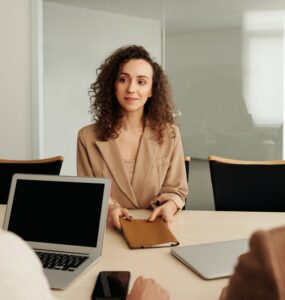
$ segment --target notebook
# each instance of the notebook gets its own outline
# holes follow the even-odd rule
[[[106,225],[108,200],[110,188],[110,180],[105,178],[84,177],[49,175],[15,174],[13,177],[9,195],[3,228],[15,233],[24,239],[34,250],[41,260],[51,288],[58,289],[64,289],[85,270],[101,257],[104,232]]]
[[[204,279],[213,279],[227,277],[233,274],[235,265],[236,265],[238,257],[242,254],[248,251],[248,239],[239,239],[237,240],[223,241],[219,242],[203,244],[184,246],[178,247],[171,250],[171,254],[172,254]]]
[[[162,247],[177,246],[179,243],[175,236],[173,234],[168,227],[165,222],[158,218],[151,222],[147,220],[135,219],[137,220],[128,220],[121,217],[120,222],[122,227],[122,231],[125,238],[128,244],[130,249],[147,248],[158,247]]]

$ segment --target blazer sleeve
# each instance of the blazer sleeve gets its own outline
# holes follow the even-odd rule
[[[164,202],[170,200],[174,201],[178,209],[181,209],[185,204],[185,199],[188,193],[188,184],[186,176],[185,163],[184,153],[180,134],[179,129],[176,127],[174,142],[170,159],[169,167],[163,184],[161,189],[160,194],[157,198],[163,203]]]
[[[270,231],[258,231],[254,233],[250,240],[250,248],[249,252],[240,256],[233,275],[231,276],[228,287],[223,290],[219,300],[237,300],[241,299],[278,300],[284,299],[285,295],[285,289],[284,285],[285,279],[285,227],[281,227]]]
[[[77,143],[77,175],[80,176],[91,176],[89,177],[95,176],[90,163],[88,153],[85,142],[84,138],[84,134],[83,130],[80,130],[78,134]]]

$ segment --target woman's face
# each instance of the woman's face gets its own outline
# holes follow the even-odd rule
[[[152,92],[153,72],[152,66],[146,61],[142,59],[131,59],[126,63],[122,65],[119,71],[118,76],[115,83],[115,93],[118,101],[124,112],[139,112],[143,113],[145,103],[147,102],[148,98],[152,96]]]

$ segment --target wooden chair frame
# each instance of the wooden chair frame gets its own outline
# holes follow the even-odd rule
[[[46,163],[50,162],[59,161],[63,162],[64,161],[64,157],[62,156],[55,156],[53,157],[46,158],[42,159],[26,160],[14,160],[0,159],[0,163],[21,163],[25,164],[42,163]]]

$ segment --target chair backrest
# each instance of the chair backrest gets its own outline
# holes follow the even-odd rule
[[[12,178],[15,173],[41,174],[59,175],[64,158],[61,156],[50,157],[50,158],[34,160],[8,160],[0,159],[0,204],[7,204],[10,187]]]
[[[285,160],[275,161],[249,161],[235,160],[214,156],[209,156],[209,164],[214,198],[215,210],[232,211],[285,211]]]
[[[186,171],[187,181],[188,183],[189,177],[189,171],[190,163],[191,159],[190,156],[185,156],[185,165]]]
[[[187,182],[189,181],[189,173],[190,163],[191,159],[190,156],[185,156],[185,168],[186,172]],[[186,206],[186,201],[185,204],[183,208],[181,209],[184,210],[185,210]],[[185,201],[187,200],[186,198]]]

